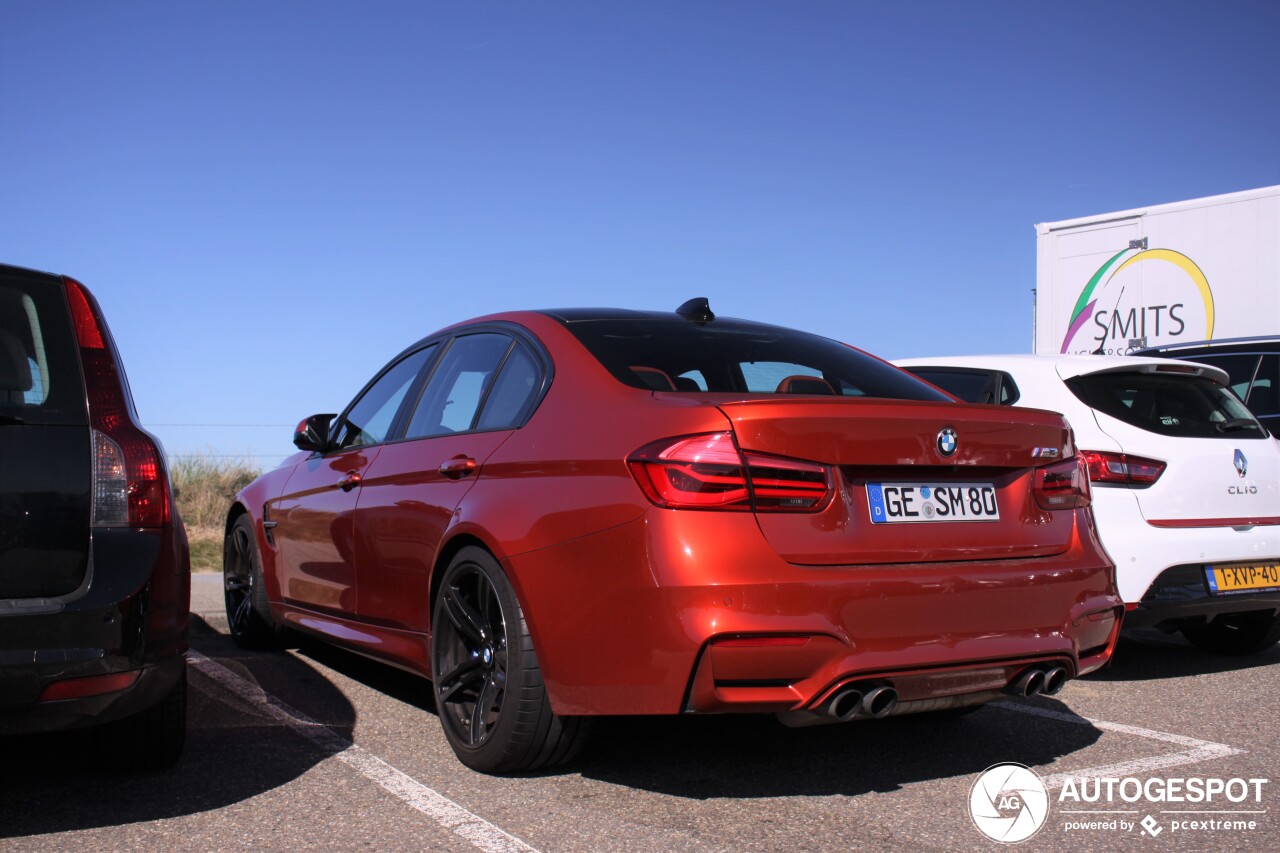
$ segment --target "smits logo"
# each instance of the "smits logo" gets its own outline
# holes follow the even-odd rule
[[[1049,804],[1047,789],[1038,775],[1024,765],[1013,763],[993,765],[981,774],[971,789],[969,804],[970,815],[976,827],[986,836],[1000,843],[1017,843],[1031,838],[1042,828],[1048,816]]]
[[[1125,354],[1139,340],[1150,346],[1179,340],[1210,340],[1214,329],[1214,301],[1206,276],[1188,256],[1169,249],[1144,249],[1139,246],[1118,252],[1097,270],[1083,289],[1073,309],[1067,331],[1061,346],[1061,353]]]

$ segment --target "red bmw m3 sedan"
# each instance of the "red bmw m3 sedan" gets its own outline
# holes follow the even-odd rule
[[[502,313],[449,327],[408,347],[369,382],[342,414],[309,416],[294,434],[298,453],[241,491],[228,514],[224,573],[230,630],[242,645],[266,644],[286,627],[429,677],[444,731],[460,760],[481,772],[510,773],[554,766],[574,756],[594,715],[773,712],[795,724],[964,708],[1002,696],[1057,692],[1068,679],[1101,667],[1111,656],[1122,614],[1111,564],[1097,541],[1089,509],[1090,495],[1066,422],[1056,413],[961,404],[920,380],[850,346],[789,329],[715,316],[700,298],[671,313],[592,309]]]

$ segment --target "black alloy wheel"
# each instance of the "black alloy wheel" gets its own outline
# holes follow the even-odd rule
[[[463,564],[454,570],[441,588],[437,611],[445,616],[443,623],[436,626],[434,658],[439,706],[446,723],[466,748],[478,748],[491,736],[501,716],[506,695],[508,660],[506,618],[492,580],[477,564]]]
[[[240,515],[224,541],[224,594],[229,631],[235,643],[243,648],[259,648],[268,645],[277,638],[277,632],[272,624],[263,581],[261,562],[254,539],[253,523],[247,515]]]
[[[461,761],[473,769],[490,773],[514,773],[553,766],[570,760],[582,746],[588,726],[585,718],[561,717],[552,712],[524,614],[506,575],[488,552],[475,546],[461,549],[445,571],[436,595],[433,613],[432,660],[433,683],[438,713],[447,740]]]

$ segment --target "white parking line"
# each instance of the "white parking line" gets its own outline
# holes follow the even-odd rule
[[[201,673],[225,689],[312,742],[322,750],[355,770],[407,804],[487,853],[538,853],[535,849],[348,740],[336,734],[326,726],[310,718],[266,692],[262,688],[201,653],[191,650],[187,660]]]
[[[1177,745],[1188,749],[1165,754],[1045,776],[1042,781],[1051,790],[1062,786],[1068,779],[1093,778],[1119,778],[1187,764],[1242,754],[1245,750],[1223,744],[1125,724],[1092,719],[1033,706],[999,702],[994,705],[1000,709],[1039,716],[1078,725],[1090,725],[1096,728]]]

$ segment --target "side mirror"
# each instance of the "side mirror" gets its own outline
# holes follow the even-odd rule
[[[328,449],[330,424],[337,414],[315,414],[300,422],[294,431],[293,443],[298,449],[308,451],[323,452]]]

